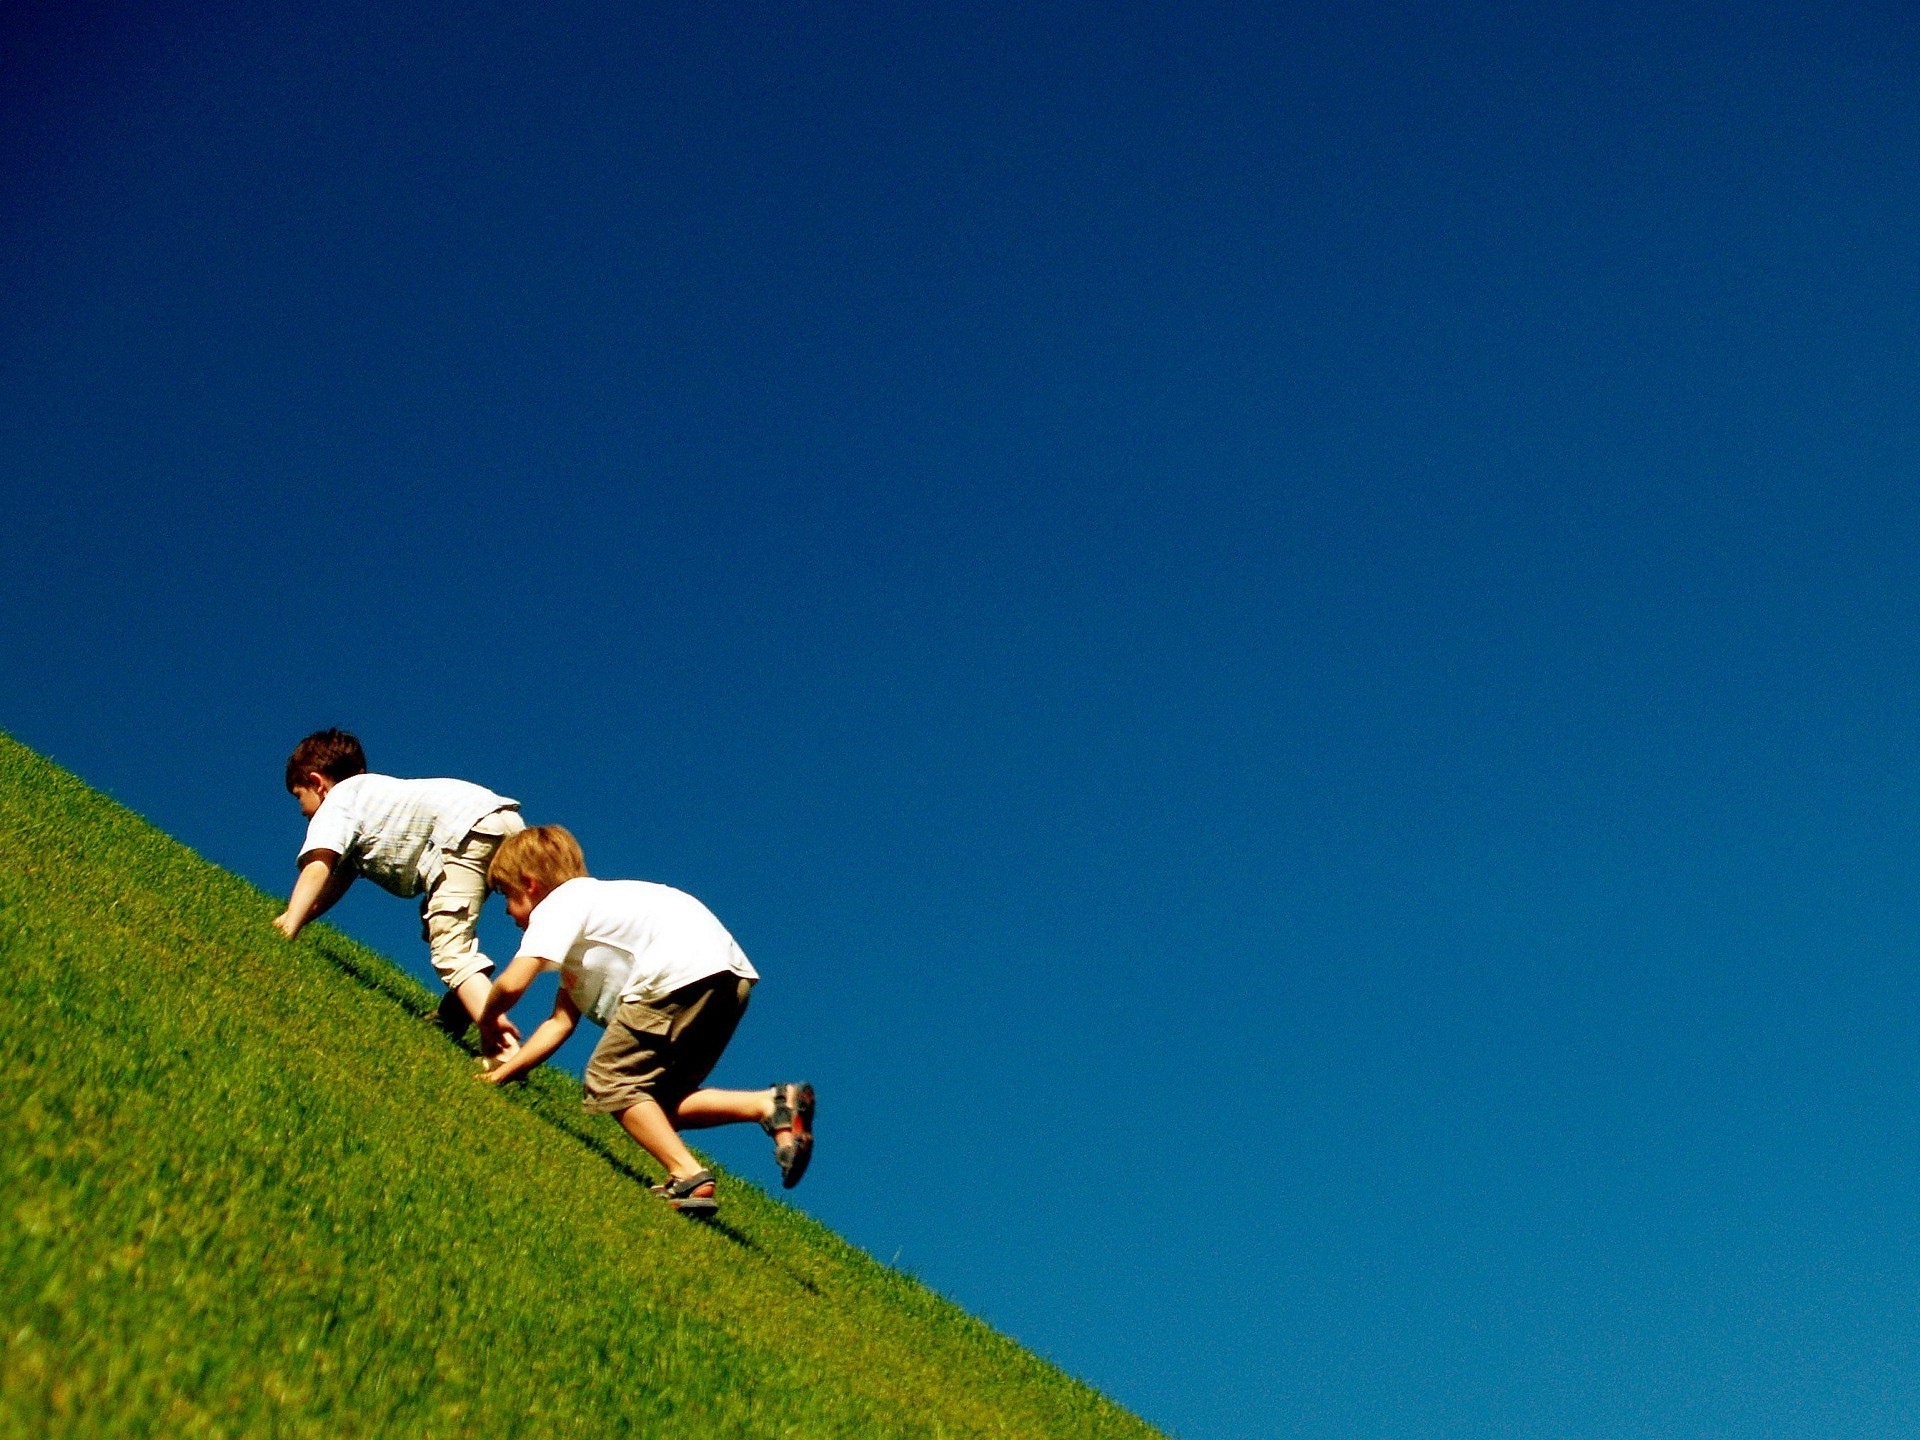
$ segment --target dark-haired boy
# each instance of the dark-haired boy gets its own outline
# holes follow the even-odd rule
[[[420,895],[423,930],[432,966],[450,993],[441,1008],[442,1022],[459,1031],[482,1016],[494,965],[478,946],[477,921],[487,894],[486,869],[503,839],[524,829],[517,802],[472,783],[449,779],[402,779],[368,772],[362,743],[349,733],[333,728],[304,737],[287,762],[285,780],[309,824],[299,857],[299,874],[286,909],[272,923],[288,939],[335,904],[359,875],[404,898]],[[488,1050],[511,1053],[518,1034],[510,1027],[482,1033]]]

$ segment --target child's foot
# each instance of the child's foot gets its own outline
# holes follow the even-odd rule
[[[458,994],[449,990],[442,997],[436,1009],[434,1024],[455,1041],[461,1039],[473,1022]]]
[[[773,1105],[769,1115],[761,1121],[762,1127],[775,1142],[775,1157],[783,1175],[783,1187],[790,1189],[799,1183],[809,1166],[814,1143],[813,1120],[815,1109],[815,1094],[811,1083],[777,1084],[772,1087]]]
[[[718,1208],[715,1178],[710,1171],[703,1169],[679,1180],[669,1176],[666,1182],[651,1187],[652,1193],[661,1196],[669,1206],[684,1215],[696,1216],[713,1214]]]

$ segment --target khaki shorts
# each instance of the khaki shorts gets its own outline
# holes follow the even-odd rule
[[[422,931],[429,948],[429,960],[440,979],[451,991],[476,975],[491,974],[495,964],[480,950],[477,934],[478,917],[488,893],[487,869],[503,838],[525,829],[525,822],[516,810],[504,809],[482,818],[459,844],[443,856],[442,873],[421,898]]]
[[[654,1100],[673,1118],[680,1102],[702,1085],[729,1041],[746,1009],[753,981],[725,972],[691,983],[653,1002],[628,1001],[619,1007],[588,1062],[584,1075],[584,1110],[590,1113],[619,1113],[641,1100]]]

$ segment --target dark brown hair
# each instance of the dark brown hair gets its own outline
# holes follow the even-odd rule
[[[367,764],[361,742],[353,735],[337,728],[314,732],[299,742],[288,761],[286,768],[286,785],[290,794],[297,785],[305,785],[309,775],[315,773],[335,782],[366,772]]]

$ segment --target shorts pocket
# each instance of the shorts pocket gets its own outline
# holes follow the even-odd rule
[[[672,1012],[638,1001],[630,1001],[621,1005],[615,1017],[620,1025],[637,1033],[664,1037],[670,1034],[675,1016]]]
[[[421,902],[422,936],[431,945],[437,938],[464,927],[471,930],[477,918],[477,907],[470,901],[447,893],[444,889],[424,897]]]

